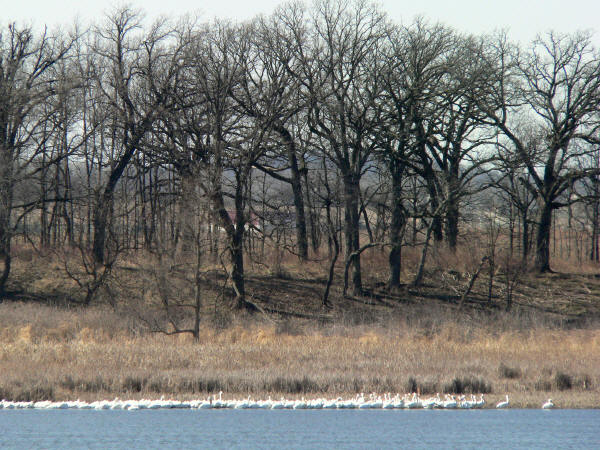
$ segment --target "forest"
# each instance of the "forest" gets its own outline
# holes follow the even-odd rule
[[[218,310],[304,315],[268,301],[286,295],[286,282],[298,275],[311,289],[294,296],[294,309],[308,301],[312,315],[324,320],[350,302],[392,306],[435,286],[436,296],[457,311],[466,308],[512,311],[515,292],[525,290],[528,277],[539,283],[554,283],[554,262],[571,274],[586,273],[593,284],[600,257],[600,55],[589,32],[544,34],[526,46],[511,42],[503,31],[472,36],[420,17],[404,24],[393,23],[380,8],[366,1],[318,0],[310,4],[284,3],[272,14],[241,23],[169,17],[148,24],[142,11],[119,7],[87,28],[37,29],[8,22],[0,37],[0,300],[52,299],[80,306],[103,304],[128,308],[148,330],[169,334],[190,333],[198,338],[201,321]],[[596,318],[597,302],[591,296],[583,314]]]

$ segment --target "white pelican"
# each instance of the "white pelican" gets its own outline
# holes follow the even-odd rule
[[[271,409],[283,409],[285,408],[285,404],[286,402],[284,396],[283,398],[282,396],[280,401],[274,401],[272,404]]]
[[[446,395],[446,401],[443,402],[443,407],[446,409],[456,409],[458,405],[454,395]]]
[[[484,394],[482,394],[481,393],[480,400],[476,402],[476,408],[482,408],[485,404]]]
[[[294,402],[293,409],[307,409],[307,404],[303,396],[301,400],[297,400]]]
[[[246,400],[243,400],[236,402],[234,409],[248,409],[250,405],[250,396],[248,396]]]
[[[502,409],[510,407],[509,406],[509,398],[507,394],[506,397],[506,401],[500,402],[496,405],[497,410],[498,409]]]
[[[338,398],[334,400],[324,401],[323,408],[324,409],[337,409],[338,405],[338,403],[341,403],[343,398],[339,397]]]
[[[542,405],[542,409],[553,409],[555,406],[553,402],[552,403],[552,399],[548,399],[547,402],[546,402]]]

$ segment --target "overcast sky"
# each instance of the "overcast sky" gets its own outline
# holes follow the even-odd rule
[[[378,2],[396,23],[410,22],[415,15],[423,15],[431,21],[439,21],[465,32],[482,33],[501,28],[507,29],[513,39],[525,43],[534,38],[536,34],[552,30],[567,32],[585,29],[595,30],[594,41],[600,47],[600,38],[598,29],[600,18],[600,1],[595,0],[384,0]],[[2,0],[0,22],[3,26],[10,20],[40,26],[47,24],[52,28],[58,25],[69,25],[77,15],[83,22],[94,21],[116,4],[124,4],[118,1],[94,0]],[[188,13],[196,13],[203,19],[209,20],[216,17],[242,21],[261,13],[269,15],[282,0],[134,0],[126,3],[144,10],[150,18],[162,14],[177,16]]]

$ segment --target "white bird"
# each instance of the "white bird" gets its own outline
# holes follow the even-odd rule
[[[323,409],[337,409],[338,405],[338,403],[341,403],[343,398],[339,397],[337,399],[328,401],[325,401],[323,405]]]
[[[199,409],[212,409],[213,405],[212,399],[209,395],[205,401],[200,402],[198,406],[196,407]]]
[[[393,403],[394,409],[400,409],[404,408],[404,399],[399,396],[401,395],[397,394],[396,395],[394,398]]]
[[[499,409],[508,408],[509,406],[509,398],[507,394],[506,396],[506,401],[500,402],[496,405],[496,408]]]
[[[484,394],[481,394],[480,399],[481,400],[477,401],[476,406],[478,408],[482,408],[485,404]]]
[[[388,394],[384,394],[383,404],[382,405],[382,409],[393,409],[394,407],[394,401],[391,396],[391,393],[386,393]]]
[[[223,408],[227,406],[226,404],[227,403],[223,401],[222,396],[223,392],[221,391],[219,391],[219,398],[213,402],[213,408]]]
[[[234,409],[248,409],[250,405],[250,396],[248,396],[246,400],[243,400],[236,402]]]
[[[323,409],[326,399],[322,398],[318,398],[314,400],[309,402],[308,405],[308,409]]]
[[[547,402],[546,402],[542,405],[542,409],[553,409],[555,406],[553,402],[552,403],[552,399],[548,399]]]
[[[476,401],[473,395],[472,396],[471,401],[467,400],[465,394],[460,397],[459,407],[462,409],[471,409],[475,407]]]
[[[307,404],[304,398],[303,396],[301,400],[296,400],[296,402],[294,404],[293,409],[307,409]]]
[[[283,409],[285,408],[285,404],[286,402],[284,396],[283,398],[282,396],[280,401],[274,401],[272,404],[271,409]]]
[[[459,406],[454,395],[446,395],[446,399],[443,403],[443,407],[446,409],[455,409]]]

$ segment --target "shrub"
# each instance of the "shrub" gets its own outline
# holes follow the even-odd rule
[[[464,394],[468,393],[475,394],[481,393],[486,394],[492,392],[491,384],[480,378],[468,377],[463,378],[454,378],[452,382],[444,386],[443,393],[449,393]]]
[[[571,376],[565,373],[561,372],[557,372],[554,378],[554,382],[557,389],[562,391],[563,390],[567,390],[571,389],[573,385],[573,381]]]
[[[506,365],[503,363],[501,363],[498,369],[499,375],[502,378],[513,379],[517,379],[521,377],[522,375],[521,369],[517,367],[517,368],[510,367]]]
[[[141,392],[145,384],[146,380],[140,378],[134,377],[128,376],[130,377],[126,377],[122,384],[123,392]]]

